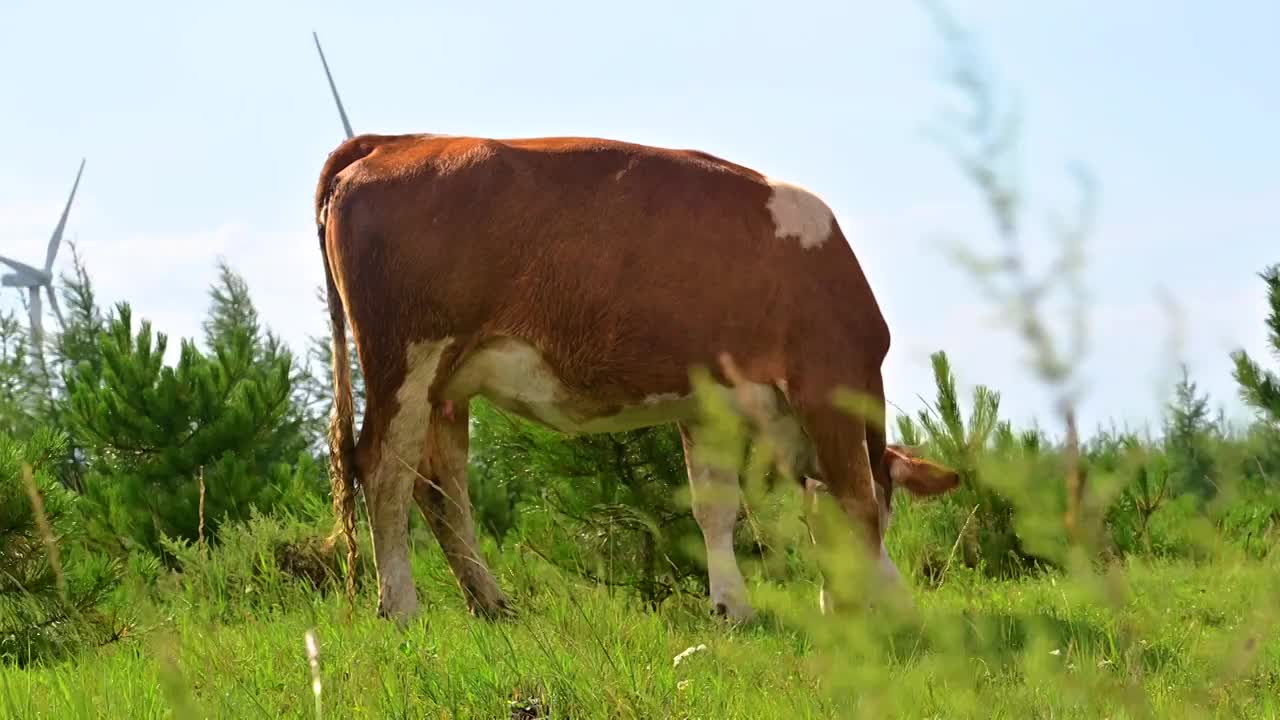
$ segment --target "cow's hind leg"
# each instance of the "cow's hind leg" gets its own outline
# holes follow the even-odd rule
[[[449,414],[438,408],[432,410],[424,453],[419,467],[413,494],[435,536],[462,591],[469,610],[476,615],[490,618],[506,614],[510,609],[510,605],[480,553],[475,532],[466,471],[469,445],[468,426],[468,411],[465,403],[457,403]]]
[[[739,482],[736,473],[700,462],[695,458],[693,437],[688,426],[680,424],[679,429],[684,449],[692,496],[692,511],[704,537],[712,605],[715,613],[737,621],[749,620],[753,614],[743,577],[737,564],[733,541],[740,500]]]
[[[412,618],[418,610],[418,599],[412,576],[408,543],[408,510],[412,498],[414,468],[422,455],[424,430],[427,414],[422,406],[410,403],[401,406],[386,428],[385,439],[378,450],[373,471],[365,484],[364,493],[371,529],[375,565],[378,578],[378,616],[395,620],[402,625]],[[367,426],[361,436],[375,436],[379,434]]]

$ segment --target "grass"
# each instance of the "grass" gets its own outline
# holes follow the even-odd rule
[[[1097,594],[1103,586],[1052,576],[1009,582],[982,581],[959,570],[940,590],[914,589],[915,611],[904,615],[882,613],[837,622],[817,616],[814,585],[758,583],[752,588],[759,619],[735,628],[711,618],[699,598],[674,598],[658,612],[646,612],[623,595],[578,583],[533,559],[510,552],[496,559],[503,581],[521,607],[518,619],[493,624],[470,618],[431,538],[419,536],[415,562],[423,606],[420,620],[402,632],[375,618],[369,594],[349,623],[341,593],[325,596],[262,571],[232,596],[173,592],[156,602],[135,597],[146,630],[113,645],[59,663],[0,672],[0,715],[15,718],[309,718],[317,714],[304,635],[313,630],[318,641],[322,715],[335,718],[853,718],[1280,717],[1280,646],[1273,631],[1280,597],[1280,566],[1272,562],[1136,563],[1112,571],[1125,587],[1112,603]],[[675,656],[705,644],[678,662]]]

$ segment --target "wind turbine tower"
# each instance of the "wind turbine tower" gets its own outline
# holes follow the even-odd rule
[[[327,79],[341,118],[347,138],[350,139],[354,136],[351,126],[340,98],[323,52],[320,45],[317,34],[313,30],[313,38],[323,66]]]
[[[13,272],[0,277],[0,285],[27,290],[29,297],[29,310],[32,353],[37,357],[42,356],[43,344],[43,310],[40,291],[45,290],[60,327],[66,327],[53,286],[53,267],[85,163],[82,159],[68,200],[49,242],[43,270],[0,255],[0,262],[12,268]]]

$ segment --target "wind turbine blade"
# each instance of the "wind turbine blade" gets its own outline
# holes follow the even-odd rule
[[[50,272],[59,246],[73,200],[81,178],[85,162],[83,158],[65,208],[50,240],[47,252],[45,267],[45,272]]]
[[[39,281],[39,279],[43,277],[45,273],[33,267],[12,259],[0,256],[0,263],[4,263],[20,273],[30,274],[33,282]]]
[[[318,35],[313,30],[313,37],[323,65],[328,82],[339,112],[348,139],[351,139],[354,135],[353,131],[340,98],[328,65],[318,39]]]
[[[66,325],[65,320],[61,312],[59,303],[56,294],[52,285],[45,286],[55,316],[58,322],[60,329],[65,331]]]

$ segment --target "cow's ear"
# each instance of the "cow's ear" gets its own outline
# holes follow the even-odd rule
[[[893,484],[904,488],[913,495],[919,497],[930,497],[943,494],[952,490],[959,486],[961,478],[955,470],[934,462],[914,456],[901,446],[892,445],[886,447],[885,458]]]

